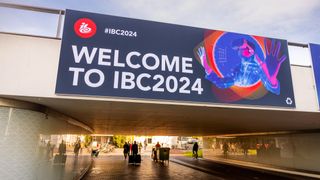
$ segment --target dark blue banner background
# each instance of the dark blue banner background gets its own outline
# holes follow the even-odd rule
[[[207,29],[198,28],[141,20],[75,11],[67,9],[66,13],[57,80],[56,89],[57,94],[89,95],[98,96],[120,97],[182,101],[213,103],[226,103],[252,105],[272,106],[295,107],[292,85],[291,74],[286,41],[281,40],[282,44],[286,44],[280,49],[287,55],[287,59],[281,65],[277,78],[281,84],[280,95],[268,92],[263,97],[256,99],[245,98],[230,102],[223,101],[219,99],[212,89],[214,85],[205,78],[206,73],[201,63],[197,60],[197,56],[195,48],[204,40]],[[155,70],[149,70],[143,67],[136,69],[130,68],[126,63],[125,67],[113,67],[114,50],[119,50],[119,61],[125,64],[126,55],[134,50],[142,54],[140,57],[132,56],[132,62],[141,65],[141,59],[144,54],[149,53],[156,54],[159,58],[161,63],[161,55],[167,55],[171,61],[174,55],[179,57],[180,66],[180,72],[161,71],[161,64],[159,68]],[[141,73],[147,73],[151,75],[151,78],[143,78],[142,82],[143,86],[150,86],[151,88],[159,81],[152,78],[156,75],[162,75],[166,81],[169,76],[173,76],[177,79],[178,85],[177,91],[169,92],[166,88],[165,82],[161,86],[165,92],[143,91],[136,86],[132,89],[128,89],[114,88],[114,78],[115,71],[121,72],[130,72],[135,74],[135,80]],[[72,45],[77,46],[78,52],[85,45],[90,53],[93,48],[100,48],[111,49],[111,60],[105,60],[111,62],[111,66],[98,65],[98,50],[91,64],[88,64],[84,58],[79,63],[75,63]],[[86,38],[82,38],[75,33],[75,23],[82,18],[87,18],[92,20],[96,26],[96,32],[92,37]],[[104,73],[105,79],[102,85],[98,87],[91,87],[86,84],[84,80],[84,74],[91,69],[97,69]],[[125,36],[107,33],[105,31],[106,27],[108,29],[118,29],[136,32],[136,36]],[[182,73],[181,70],[182,57],[192,58],[192,66],[186,69],[192,69],[193,73]],[[190,79],[190,85],[185,89],[190,90],[190,94],[179,93],[179,89],[184,83],[178,81],[183,77]],[[69,67],[84,68],[84,72],[79,73],[77,85],[73,85],[74,73],[69,70]],[[196,91],[191,90],[192,85],[197,81],[198,78],[204,91],[200,94]],[[93,73],[89,80],[94,83],[99,81],[99,76]],[[168,85],[173,88],[173,83],[171,80]],[[153,61],[149,61],[151,66]]]
[[[312,61],[314,74],[316,86],[318,99],[319,106],[320,104],[320,45],[316,44],[309,44],[309,46],[311,54]]]

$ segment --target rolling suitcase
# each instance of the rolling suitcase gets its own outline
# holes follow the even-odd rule
[[[136,164],[140,164],[141,162],[141,155],[135,155],[134,162]]]
[[[133,164],[134,162],[134,156],[133,155],[129,155],[129,164]]]
[[[141,155],[129,155],[129,164],[140,165],[141,161]]]
[[[65,155],[56,154],[54,157],[53,163],[56,164],[65,164],[67,156]]]

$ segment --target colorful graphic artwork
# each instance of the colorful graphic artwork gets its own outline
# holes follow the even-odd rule
[[[228,102],[233,102],[242,99],[257,99],[263,97],[269,92],[279,96],[280,92],[280,82],[277,78],[278,73],[282,63],[287,59],[287,55],[282,51],[282,47],[286,45],[286,41],[261,37],[240,34],[221,31],[206,31],[204,37],[204,41],[197,46],[194,51],[196,57],[203,67],[206,73],[205,78],[212,83],[212,91],[221,101]]]

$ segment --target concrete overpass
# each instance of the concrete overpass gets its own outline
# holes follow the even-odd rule
[[[112,97],[92,96],[62,95],[55,94],[61,42],[60,33],[61,17],[65,11],[1,3],[0,6],[5,7],[57,14],[59,15],[57,37],[48,37],[0,32],[0,173],[1,177],[16,179],[41,179],[45,177],[56,178],[57,174],[51,163],[52,159],[43,158],[43,155],[50,156],[48,152],[55,153],[49,149],[51,139],[56,141],[53,149],[57,149],[62,139],[56,139],[62,134],[111,134],[134,135],[216,136],[215,143],[241,143],[254,145],[275,142],[280,152],[276,153],[277,159],[257,159],[258,163],[267,163],[273,165],[298,169],[319,173],[319,143],[320,116],[312,68],[308,66],[291,65],[291,69],[296,108],[292,109],[262,106],[252,106],[189,102],[148,99],[139,99]],[[81,162],[86,168],[80,166],[68,168],[78,172],[65,172],[71,176],[78,175],[86,171],[91,162],[89,159],[87,162]],[[211,158],[213,141],[205,139],[203,151],[205,158]],[[241,138],[230,141],[216,137],[221,135],[226,136],[230,135]],[[71,158],[69,153],[68,163],[75,165],[79,161]],[[301,46],[300,44],[290,43],[291,46]],[[307,48],[306,44],[299,48]],[[289,53],[295,49],[289,49]],[[289,59],[298,58],[293,56]],[[241,160],[247,161],[246,157]]]
[[[205,136],[209,135],[266,132],[293,131],[315,130],[320,128],[320,115],[318,108],[315,87],[311,67],[291,65],[294,92],[296,103],[296,109],[284,109],[273,107],[260,107],[201,103],[169,101],[162,101],[150,99],[131,99],[112,97],[96,97],[55,95],[55,88],[61,40],[59,39],[4,33],[0,33],[0,51],[1,61],[0,84],[0,96],[6,98],[35,103],[69,116],[91,128],[94,133],[103,134],[171,135],[200,135]]]

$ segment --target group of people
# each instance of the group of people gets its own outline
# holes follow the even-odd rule
[[[63,139],[59,145],[58,152],[59,150],[59,155],[64,155],[66,154],[66,150],[67,148],[66,144],[64,140]],[[74,145],[74,153],[76,157],[78,156],[81,149],[81,142],[79,138],[78,138]]]
[[[64,163],[67,157],[67,151],[71,149],[72,146],[75,157],[78,157],[79,153],[83,152],[82,151],[81,141],[80,138],[77,138],[76,142],[74,144],[70,144],[66,143],[66,141],[62,139],[61,141],[52,142],[51,139],[41,139],[39,146],[39,152],[38,150],[39,156],[39,158],[49,162],[49,161],[53,161],[53,163]]]
[[[126,142],[125,143],[123,146],[124,151],[123,149],[124,158],[127,159],[128,156],[131,155],[137,155],[139,151],[141,153],[142,144],[140,142],[138,145],[136,141],[133,142],[135,143],[131,144]],[[156,155],[158,148],[159,150],[161,146],[159,142],[157,142],[157,143],[153,149],[152,152],[152,156],[155,161],[157,160],[157,153]],[[198,158],[198,154],[199,146],[197,142],[195,142],[193,146],[192,153],[193,151],[193,157],[197,159]],[[146,145],[145,146],[146,148]]]
[[[138,155],[136,154],[141,153],[142,144],[141,141],[138,145],[136,141],[135,140],[133,144],[132,145],[129,141],[128,144],[126,141],[125,144],[123,146],[124,151],[123,149],[124,158],[126,159],[129,155]]]
[[[53,158],[53,154],[55,146],[55,144],[51,144],[51,141],[49,140],[46,145],[46,151],[47,149],[46,154],[48,155],[46,155],[48,160],[51,160],[49,159]],[[66,153],[66,145],[64,140],[63,139],[59,145],[58,149],[58,153],[62,155]]]

